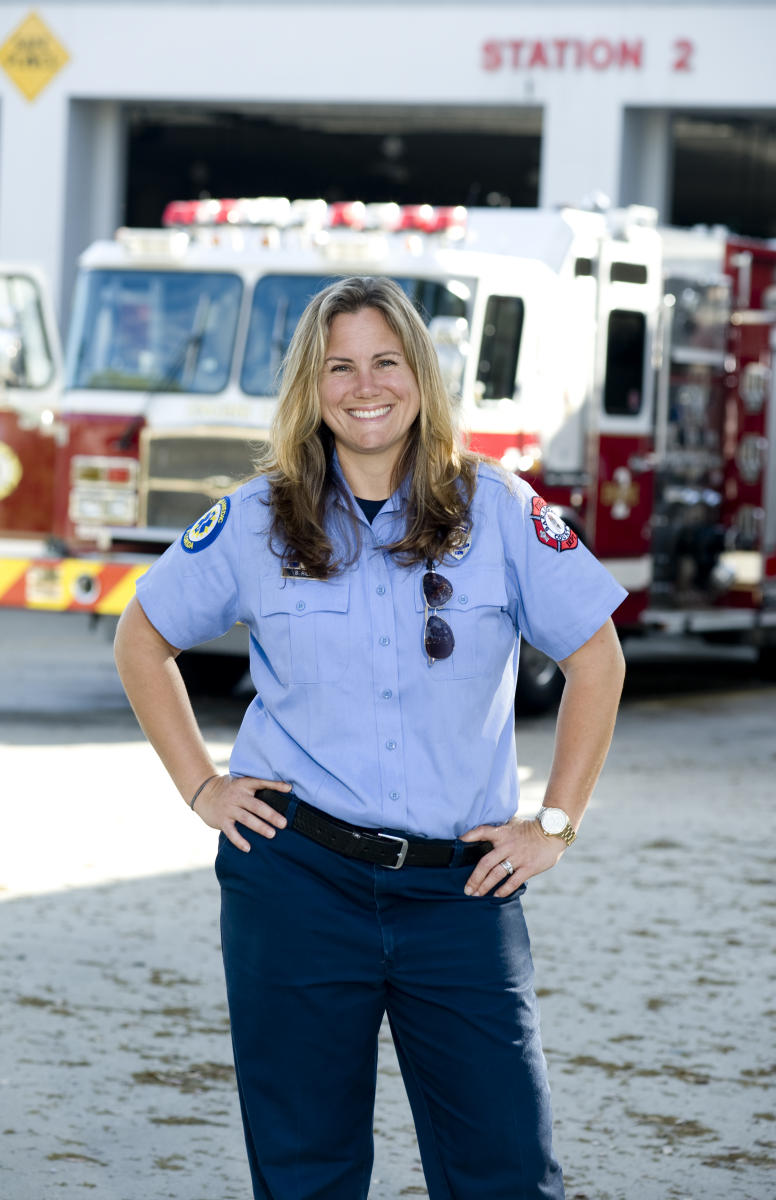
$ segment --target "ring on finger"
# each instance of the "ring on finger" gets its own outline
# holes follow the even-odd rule
[[[511,876],[514,872],[514,867],[509,859],[505,859],[499,864],[506,872],[507,876]]]

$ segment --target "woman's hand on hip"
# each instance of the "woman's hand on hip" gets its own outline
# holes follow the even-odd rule
[[[250,845],[235,827],[238,823],[266,838],[274,837],[277,829],[284,829],[287,823],[284,816],[254,795],[257,790],[268,789],[284,792],[291,791],[291,785],[285,782],[271,781],[249,777],[235,777],[218,775],[208,782],[197,797],[194,810],[207,825],[220,830],[239,849],[246,852],[250,851]]]
[[[528,879],[553,867],[566,847],[563,840],[546,836],[536,820],[514,817],[503,826],[481,825],[462,835],[463,842],[490,841],[494,847],[478,863],[466,883],[465,893],[475,896],[482,896],[497,888],[494,894],[498,897],[506,897],[520,888]]]

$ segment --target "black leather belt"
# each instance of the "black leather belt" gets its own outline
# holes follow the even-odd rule
[[[283,793],[270,789],[260,789],[255,792],[255,796],[285,816],[291,801],[296,800],[296,807],[290,824],[291,828],[319,844],[344,856],[390,869],[398,869],[404,866],[437,867],[448,867],[454,864],[462,866],[474,864],[493,847],[489,842],[467,843],[462,851],[455,840],[415,838],[352,825],[328,814],[298,799],[291,793]]]

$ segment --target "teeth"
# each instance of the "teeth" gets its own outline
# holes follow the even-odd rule
[[[366,410],[350,410],[350,415],[359,419],[373,419],[387,414],[390,410],[390,405],[378,409]]]

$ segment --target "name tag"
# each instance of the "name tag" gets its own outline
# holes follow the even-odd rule
[[[302,563],[297,560],[291,560],[284,563],[281,570],[281,574],[283,578],[299,579],[314,579],[319,580],[319,577],[315,576],[309,572]]]

